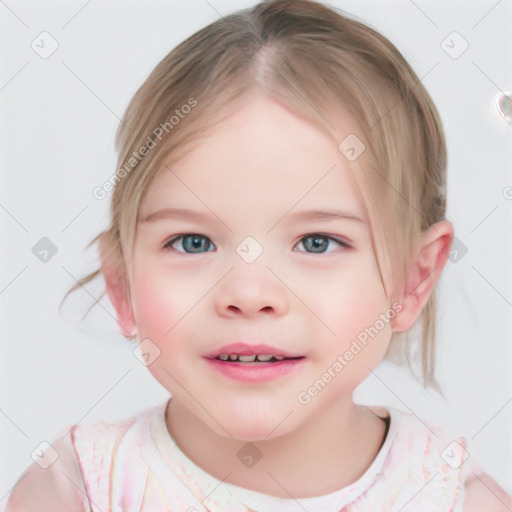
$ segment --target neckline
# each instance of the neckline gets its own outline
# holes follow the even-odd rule
[[[371,487],[376,480],[384,465],[394,440],[397,435],[399,415],[395,415],[392,409],[367,407],[377,416],[388,423],[381,447],[371,465],[361,477],[351,484],[331,493],[313,497],[301,498],[281,498],[221,481],[198,466],[179,448],[167,429],[166,420],[166,412],[172,397],[156,408],[152,416],[150,429],[152,439],[161,457],[184,485],[199,499],[206,496],[219,506],[218,510],[226,510],[235,503],[248,507],[252,510],[262,511],[267,510],[279,510],[283,512],[297,511],[298,501],[309,512],[336,512],[362,495]]]

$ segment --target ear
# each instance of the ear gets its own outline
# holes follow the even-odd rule
[[[447,221],[440,221],[423,233],[416,255],[411,263],[400,302],[403,306],[390,323],[394,331],[406,331],[410,329],[419,317],[447,261],[454,234],[453,225]]]
[[[113,257],[111,249],[104,237],[102,237],[99,244],[101,263],[101,271],[105,281],[107,294],[116,312],[117,320],[121,334],[126,337],[133,337],[136,325],[132,307],[129,297],[128,287],[124,273],[116,258]]]

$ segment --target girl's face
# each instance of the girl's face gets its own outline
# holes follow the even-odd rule
[[[256,95],[241,99],[236,110],[207,137],[178,162],[163,170],[153,183],[142,207],[135,243],[131,285],[133,312],[141,341],[147,339],[145,347],[157,346],[161,353],[149,366],[150,373],[186,408],[218,434],[248,440],[275,437],[291,431],[343,400],[350,401],[352,391],[384,357],[392,333],[388,318],[394,313],[383,289],[373,251],[369,226],[345,156],[332,140],[312,125],[270,100]],[[221,354],[252,354],[298,357],[274,362],[225,362],[215,357]],[[340,142],[357,130],[347,115],[338,134]],[[233,344],[244,344],[246,349],[228,346]]]

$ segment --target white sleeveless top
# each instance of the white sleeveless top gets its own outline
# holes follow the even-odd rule
[[[131,418],[113,423],[101,422],[88,425],[74,425],[58,445],[67,467],[54,467],[56,471],[78,476],[74,484],[74,510],[93,512],[171,511],[176,512],[315,512],[366,512],[412,510],[416,512],[462,512],[464,481],[471,471],[480,472],[481,468],[469,458],[464,438],[453,439],[441,436],[438,429],[432,429],[414,416],[395,409],[376,408],[390,418],[390,426],[385,440],[376,458],[362,477],[352,484],[328,495],[310,498],[282,499],[220,481],[197,466],[179,449],[167,430],[165,416],[168,400]],[[48,497],[64,489],[48,489]],[[71,485],[61,477],[62,484]]]

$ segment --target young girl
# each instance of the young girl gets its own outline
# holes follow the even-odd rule
[[[81,286],[102,273],[123,335],[140,341],[140,359],[173,398],[124,421],[75,426],[57,441],[19,478],[6,510],[138,511],[151,510],[233,512],[252,511],[440,511],[511,510],[512,504],[505,492],[473,461],[466,440],[447,437],[415,416],[393,409],[356,405],[351,393],[388,354],[407,359],[410,345],[404,335],[418,323],[422,326],[421,359],[425,384],[434,384],[434,288],[449,255],[454,229],[445,218],[445,142],[437,111],[418,78],[395,47],[380,34],[322,4],[307,0],[271,0],[217,21],[180,44],[155,69],[131,101],[117,134],[119,161],[112,200],[110,228],[97,237],[102,269],[82,279]]]

